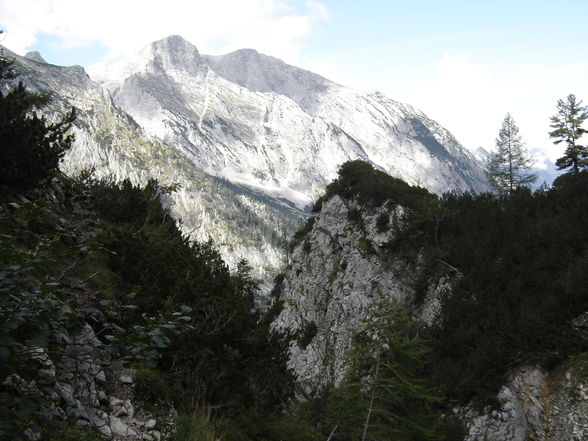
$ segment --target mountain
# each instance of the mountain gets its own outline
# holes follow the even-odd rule
[[[109,89],[116,105],[130,115],[146,132],[180,148],[199,167],[211,173],[289,199],[302,208],[316,198],[328,182],[335,177],[339,165],[347,160],[362,159],[395,176],[437,192],[487,189],[485,176],[473,157],[461,147],[449,132],[410,106],[396,102],[379,93],[366,93],[343,87],[320,76],[248,49],[221,56],[201,55],[197,48],[179,36],[172,36],[150,44],[135,59],[91,69],[90,74]]]
[[[93,169],[94,177],[118,180],[129,178],[133,183],[145,184],[149,178],[156,178],[162,185],[177,187],[168,199],[175,217],[182,219],[181,228],[194,239],[201,241],[213,240],[227,262],[233,268],[241,258],[247,258],[256,269],[255,276],[266,279],[284,262],[282,245],[307,215],[288,202],[209,174],[202,170],[181,151],[158,139],[148,135],[133,119],[115,106],[107,90],[90,78],[80,66],[60,67],[16,55],[5,49],[5,55],[15,59],[19,77],[15,80],[22,81],[30,89],[36,91],[50,91],[52,101],[43,111],[48,120],[54,120],[74,106],[78,114],[74,125],[75,143],[62,162],[62,169],[73,176],[83,170]]]
[[[195,46],[178,36],[172,36],[149,45],[134,59],[95,67],[90,70],[91,78],[80,66],[62,67],[46,64],[39,53],[21,57],[6,51],[16,61],[21,80],[34,91],[51,91],[54,100],[44,113],[51,121],[71,107],[77,108],[76,141],[63,163],[63,169],[72,174],[93,166],[96,177],[129,178],[135,183],[144,183],[151,178],[178,189],[169,196],[173,214],[182,219],[182,230],[198,241],[213,240],[230,266],[246,257],[256,269],[256,276],[268,280],[285,261],[283,245],[306,216],[305,210],[336,175],[339,165],[348,160],[362,159],[393,175],[436,192],[488,189],[484,173],[473,156],[463,149],[449,132],[411,106],[398,103],[378,93],[365,93],[344,87],[315,74],[247,49],[220,56],[201,55]]]

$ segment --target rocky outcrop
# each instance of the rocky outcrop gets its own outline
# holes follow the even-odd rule
[[[283,310],[274,323],[275,328],[289,331],[297,335],[289,350],[289,365],[295,372],[305,394],[311,396],[320,392],[323,386],[339,384],[347,368],[346,356],[351,346],[351,336],[371,302],[382,292],[406,307],[415,319],[427,324],[432,324],[440,312],[442,296],[450,294],[452,284],[459,272],[453,269],[437,279],[430,279],[422,301],[415,302],[415,280],[418,276],[418,268],[409,267],[390,247],[390,242],[402,224],[406,211],[402,206],[388,202],[379,207],[361,206],[357,202],[335,195],[325,201],[307,233],[294,248],[290,256],[290,267],[280,287]],[[588,439],[588,354],[580,354],[548,372],[538,366],[522,366],[513,371],[508,382],[502,387],[497,396],[499,407],[495,409],[489,407],[480,412],[470,406],[452,410],[467,426],[468,434],[464,441],[579,441]],[[383,227],[386,216],[389,222]]]
[[[160,409],[157,416],[145,410],[145,403],[139,404],[135,401],[134,370],[126,369],[115,371],[107,360],[97,360],[91,356],[91,348],[101,348],[102,344],[97,338],[92,328],[87,323],[78,336],[58,353],[50,353],[43,348],[31,347],[27,351],[31,360],[31,368],[37,369],[36,379],[27,381],[15,374],[8,376],[1,385],[14,392],[28,396],[37,396],[42,408],[42,413],[51,421],[59,420],[95,430],[107,439],[119,441],[157,441],[168,439],[173,429],[173,419],[176,413],[172,407]],[[41,439],[46,433],[29,430],[26,436],[32,440]]]
[[[537,366],[525,366],[516,370],[512,375],[509,383],[502,388],[497,397],[501,404],[500,410],[489,410],[481,415],[466,409],[455,409],[455,413],[460,413],[469,426],[469,434],[465,441],[582,441],[588,439],[588,358],[584,354],[573,358],[551,372],[547,372]]]
[[[346,201],[336,195],[324,203],[314,222],[313,228],[303,241],[294,248],[290,257],[290,269],[281,287],[285,307],[274,323],[275,328],[297,333],[299,339],[290,346],[290,364],[307,393],[312,393],[325,385],[339,383],[346,369],[346,355],[350,347],[350,337],[370,303],[379,293],[383,293],[405,304],[411,301],[413,292],[408,274],[404,274],[402,264],[393,261],[383,262],[378,250],[393,237],[395,228],[401,221],[404,210],[399,205],[389,204],[366,211],[353,201]],[[378,216],[383,214],[389,217],[389,224],[384,231],[379,232],[376,226]]]

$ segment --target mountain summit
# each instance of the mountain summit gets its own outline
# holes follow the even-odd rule
[[[318,75],[249,49],[240,50],[221,56],[201,55],[196,47],[179,36],[171,36],[147,46],[135,59],[96,67],[90,71],[90,75],[109,89],[116,105],[130,115],[148,133],[176,146],[201,168],[212,174],[289,200],[301,207],[310,203],[335,176],[339,165],[347,160],[362,159],[394,176],[437,192],[487,189],[486,177],[474,157],[462,147],[448,131],[412,107],[392,100],[379,93],[366,93],[341,86]]]

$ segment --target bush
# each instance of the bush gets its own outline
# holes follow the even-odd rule
[[[455,194],[445,195],[434,212],[420,218],[410,218],[406,229],[397,239],[397,248],[411,249],[416,263],[420,256],[426,256],[423,275],[460,272],[460,276],[454,279],[452,294],[443,298],[440,319],[432,329],[434,372],[448,397],[464,404],[473,399],[481,406],[493,401],[510,368],[523,363],[536,363],[549,367],[587,346],[570,322],[588,308],[588,299],[585,289],[588,283],[588,232],[586,228],[588,208],[588,172],[558,178],[551,190],[533,193],[527,189],[516,190],[510,196]],[[424,280],[419,280],[421,293],[425,292]]]
[[[382,233],[384,233],[388,228],[390,220],[389,214],[387,212],[383,212],[378,215],[378,216],[376,220],[376,226],[377,232]]]
[[[314,217],[310,217],[301,228],[299,228],[293,236],[289,244],[289,249],[293,251],[295,247],[305,239],[308,233],[312,231],[316,218]]]
[[[298,345],[301,349],[305,349],[312,341],[312,340],[318,333],[318,327],[314,321],[309,321],[304,327],[298,340]]]
[[[165,379],[160,371],[152,368],[144,368],[137,369],[134,380],[135,388],[135,397],[146,403],[160,403],[169,401],[170,397],[170,389]]]
[[[219,438],[216,434],[214,426],[211,420],[211,416],[209,411],[198,409],[191,414],[178,416],[175,421],[176,429],[174,439],[174,441],[215,441]]]
[[[101,437],[95,432],[88,428],[75,426],[71,426],[71,427],[61,430],[56,433],[52,435],[48,439],[48,441],[101,441]]]
[[[346,199],[357,198],[358,202],[374,206],[379,206],[389,200],[410,209],[423,211],[429,210],[435,206],[437,197],[421,187],[411,186],[400,179],[394,178],[380,170],[376,170],[368,163],[358,160],[343,163],[339,170],[337,179],[327,186],[326,193],[321,199],[325,200],[336,194]]]
[[[46,105],[49,99],[47,95],[42,95],[28,92],[21,83],[5,95],[0,92],[0,162],[0,187],[5,187],[5,192],[14,192],[21,193],[32,188],[48,177],[58,166],[60,160],[73,143],[73,135],[66,135],[75,119],[75,111],[70,111],[59,123],[47,124],[44,118],[32,113],[35,108]]]

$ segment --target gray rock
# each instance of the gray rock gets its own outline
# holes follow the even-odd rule
[[[128,425],[120,418],[115,416],[110,416],[109,421],[109,426],[113,434],[123,437],[137,437],[138,433]]]
[[[133,384],[133,380],[131,376],[127,375],[120,375],[119,377],[119,381],[123,384]]]
[[[157,422],[155,419],[149,419],[144,423],[144,427],[149,430],[154,428],[156,426]]]

